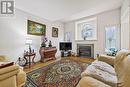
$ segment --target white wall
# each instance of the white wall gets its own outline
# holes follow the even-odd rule
[[[33,41],[32,48],[36,51],[36,55],[37,53],[35,60],[36,58],[36,61],[40,60],[39,50],[41,43],[41,36],[29,35],[27,35],[27,20],[29,19],[33,21],[40,22],[38,23],[46,24],[46,35],[48,38],[48,39],[52,41],[52,45],[57,47],[58,50],[59,48],[58,45],[59,45],[59,41],[63,41],[64,37],[64,25],[62,23],[58,22],[51,22],[42,18],[40,18],[31,14],[24,12],[20,10],[16,9],[16,13],[15,13],[14,17],[7,17],[5,18],[1,17],[0,20],[0,55],[5,55],[10,58],[10,60],[16,61],[19,58],[17,57],[22,57],[23,55],[24,50],[27,49],[27,46],[25,46],[25,41],[28,36]],[[59,29],[59,37],[57,38],[53,38],[52,35],[52,27],[58,27]],[[60,54],[59,50],[58,51],[56,55],[57,57],[61,55]]]
[[[102,13],[88,17],[82,18],[83,19],[76,20],[69,22],[65,23],[65,32],[71,32],[72,36],[73,50],[76,54],[77,47],[77,43],[93,44],[94,44],[94,55],[95,57],[97,53],[104,53],[105,47],[105,31],[104,27],[108,25],[119,24],[120,24],[120,9],[116,9],[114,10]],[[75,41],[75,22],[81,20],[89,18],[93,18],[91,17],[97,17],[97,32],[98,30],[97,34],[98,34],[97,36],[98,40],[94,41]],[[120,46],[120,43],[119,44]]]
[[[124,1],[121,8],[121,48],[124,49],[130,49],[130,0],[124,0]]]

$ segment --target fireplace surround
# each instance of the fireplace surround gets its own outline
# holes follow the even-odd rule
[[[80,57],[94,58],[94,44],[77,44],[77,56]]]

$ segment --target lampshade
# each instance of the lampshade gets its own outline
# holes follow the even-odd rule
[[[26,39],[25,44],[28,45],[32,44],[32,40],[30,39]]]

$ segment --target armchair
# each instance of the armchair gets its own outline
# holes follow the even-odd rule
[[[114,67],[113,67],[106,63],[101,61],[98,62],[97,60],[93,63],[87,67],[87,68],[81,75],[82,77],[77,86],[78,87],[130,87],[130,68],[129,70],[130,64],[129,66],[130,62],[130,51],[128,50],[122,50],[118,52],[114,60]]]
[[[26,80],[26,73],[19,67],[21,66],[15,65],[10,65],[12,66],[8,66],[0,69],[0,87],[22,87],[24,84]],[[3,62],[8,61],[5,56],[0,56],[0,62],[2,62],[5,61]]]
[[[8,60],[8,58],[2,55],[0,55],[0,62],[7,62]]]

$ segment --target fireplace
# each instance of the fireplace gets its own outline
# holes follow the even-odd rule
[[[81,57],[94,58],[94,44],[77,44],[77,56]]]

